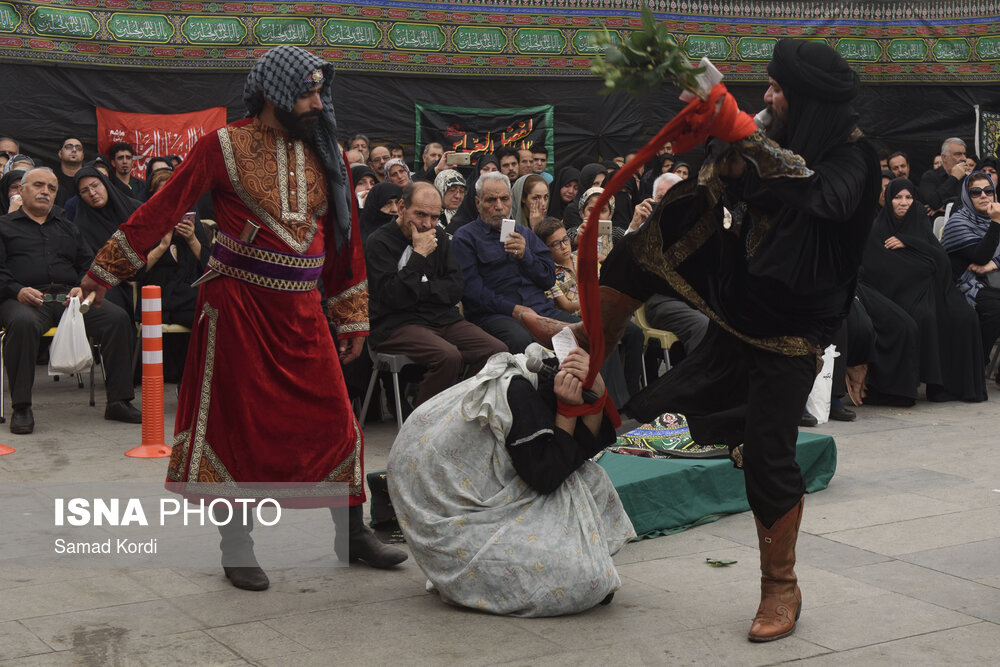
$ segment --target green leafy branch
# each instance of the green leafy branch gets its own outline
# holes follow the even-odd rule
[[[602,92],[606,94],[621,90],[637,96],[643,96],[656,89],[666,80],[672,81],[682,89],[698,94],[697,75],[704,71],[704,67],[695,68],[684,51],[678,44],[665,24],[657,22],[648,6],[642,6],[642,29],[634,31],[629,38],[618,44],[606,27],[603,34],[597,37],[597,44],[605,49],[605,58],[593,58],[591,71],[604,78],[605,86]]]

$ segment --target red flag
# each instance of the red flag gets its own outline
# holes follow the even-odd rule
[[[131,144],[134,150],[133,176],[144,180],[147,161],[154,156],[177,155],[184,158],[200,137],[221,127],[226,124],[226,107],[215,107],[193,112],[177,114],[151,114],[123,112],[97,107],[98,149],[104,156],[114,143],[121,141]]]

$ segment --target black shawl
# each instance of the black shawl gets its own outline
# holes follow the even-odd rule
[[[560,219],[563,218],[564,210],[568,203],[564,203],[561,199],[560,192],[562,188],[573,181],[579,181],[580,171],[574,167],[569,166],[559,170],[549,187],[550,195],[549,205],[547,215]]]
[[[74,177],[74,193],[78,195],[81,178],[90,177],[99,179],[108,192],[108,201],[103,207],[95,209],[90,206],[84,197],[79,197],[74,222],[80,230],[85,242],[92,253],[96,253],[142,203],[128,196],[112,185],[107,177],[94,167],[82,167]]]
[[[394,183],[386,181],[375,185],[368,193],[359,221],[362,240],[364,242],[372,232],[383,225],[392,221],[396,216],[382,212],[381,208],[393,199],[401,199],[402,191],[400,187]]]

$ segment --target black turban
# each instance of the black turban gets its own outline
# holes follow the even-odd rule
[[[792,89],[796,94],[828,102],[841,102],[853,99],[858,94],[860,86],[859,77],[842,56],[826,44],[796,39],[781,39],[774,48],[772,59],[767,68],[768,74],[781,84],[782,88]]]
[[[849,104],[859,91],[859,77],[835,50],[825,44],[795,39],[786,38],[778,41],[774,49],[772,62],[768,65],[768,73],[781,87],[788,104],[788,116],[784,126],[774,135],[768,134],[783,146],[802,156],[808,165],[815,163],[830,149],[844,142],[856,127],[857,116]]]
[[[327,178],[336,244],[338,250],[349,239],[351,226],[351,205],[346,168],[337,143],[337,129],[332,100],[332,83],[334,72],[333,65],[298,47],[283,44],[270,50],[257,60],[247,77],[243,96],[250,116],[257,116],[263,108],[265,99],[287,112],[291,112],[300,95],[321,84],[320,95],[323,107],[315,136],[311,141],[324,165]]]

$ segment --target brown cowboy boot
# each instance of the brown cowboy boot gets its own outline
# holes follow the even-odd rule
[[[755,517],[759,543],[761,566],[761,601],[747,638],[753,642],[766,642],[782,638],[791,634],[800,615],[802,599],[794,571],[795,559],[795,547],[805,499],[801,498],[782,518],[779,518],[769,530]]]

